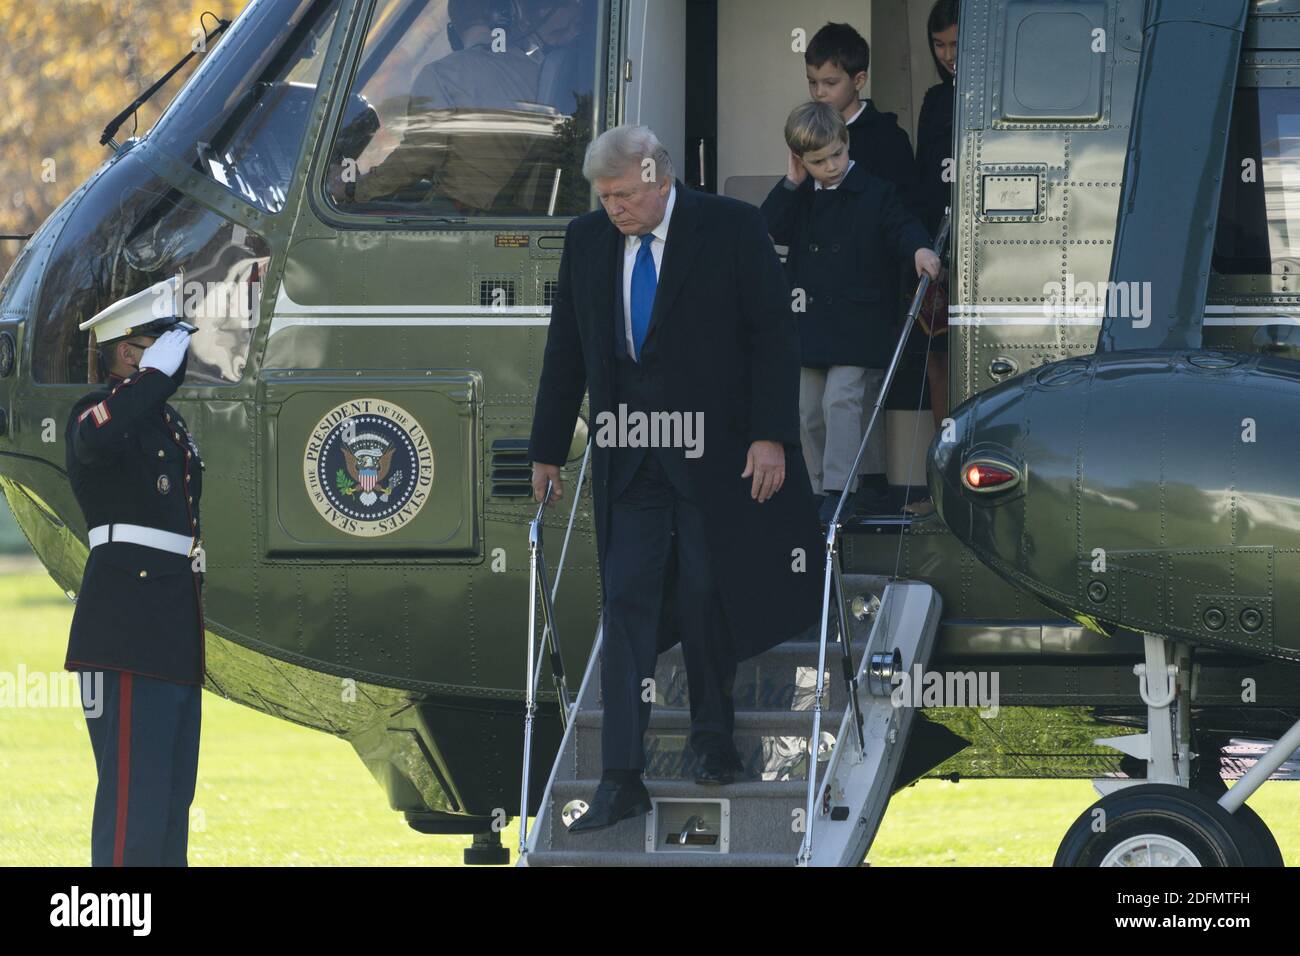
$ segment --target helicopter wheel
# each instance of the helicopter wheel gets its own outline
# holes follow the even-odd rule
[[[1249,866],[1282,867],[1286,865],[1277,841],[1262,818],[1247,804],[1243,804],[1231,815],[1250,832],[1260,847],[1260,854],[1256,862],[1248,863]]]
[[[1262,855],[1259,862],[1251,865],[1271,867],[1285,867],[1285,862],[1275,838],[1262,818],[1247,804],[1243,803],[1232,815],[1238,822],[1249,830],[1259,845]],[[1219,774],[1193,775],[1192,788],[1209,796],[1217,801],[1228,789]]]
[[[1062,867],[1184,866],[1231,867],[1270,865],[1264,843],[1252,828],[1250,817],[1231,814],[1211,797],[1197,791],[1164,784],[1141,784],[1112,793],[1097,801],[1076,820],[1064,837],[1052,865]]]

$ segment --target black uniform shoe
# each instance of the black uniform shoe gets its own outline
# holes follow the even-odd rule
[[[695,775],[695,783],[703,785],[727,785],[735,782],[737,771],[742,769],[740,762],[733,753],[729,755],[724,752],[708,752],[700,759]]]
[[[602,781],[597,788],[587,811],[567,828],[569,833],[599,830],[613,825],[623,820],[630,819],[649,812],[651,805],[649,794],[643,783],[639,779],[627,782]]]

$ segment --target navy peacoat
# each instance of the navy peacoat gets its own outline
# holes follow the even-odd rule
[[[897,189],[855,163],[835,190],[816,190],[811,175],[795,188],[783,176],[761,206],[769,232],[776,243],[790,247],[785,267],[792,289],[803,291],[803,312],[799,316],[801,365],[813,368],[837,365],[886,368],[896,344],[899,286],[895,263],[900,259],[910,262],[919,248],[929,246],[931,240],[918,220],[907,210]]]

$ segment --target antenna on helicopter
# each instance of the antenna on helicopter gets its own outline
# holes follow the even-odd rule
[[[100,145],[111,145],[115,151],[121,148],[114,138],[119,129],[127,119],[133,117],[138,109],[145,103],[200,51],[192,49],[188,53],[121,112],[105,127],[100,139]],[[202,48],[203,53],[207,51],[210,43],[223,33],[232,22],[208,11],[200,16],[200,27],[205,17],[212,16],[219,25],[210,32],[205,32]]]

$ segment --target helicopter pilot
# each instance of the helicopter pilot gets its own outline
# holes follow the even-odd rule
[[[65,668],[78,674],[98,777],[92,824],[92,866],[186,866],[189,814],[197,774],[204,653],[199,505],[204,464],[184,419],[167,401],[184,380],[192,326],[178,318],[179,276],[108,306],[79,327],[92,333],[91,379],[107,378],[74,405],[65,429],[67,474],[88,528],[89,551],[73,617]]]
[[[459,214],[480,214],[515,198],[501,195],[516,178],[536,136],[512,126],[511,116],[535,107],[540,67],[508,34],[511,6],[503,0],[448,0],[448,31],[454,51],[420,69],[411,87],[400,144],[355,184],[333,183],[347,201],[366,202],[414,187],[426,178],[436,184],[433,192]]]

